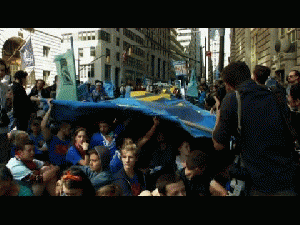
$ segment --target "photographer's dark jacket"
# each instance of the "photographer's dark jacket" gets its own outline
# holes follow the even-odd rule
[[[236,88],[240,92],[242,104],[242,115],[241,124],[242,128],[240,146],[242,159],[247,169],[250,179],[245,182],[252,185],[252,189],[263,192],[268,192],[272,193],[294,189],[296,165],[293,156],[293,149],[290,132],[285,124],[282,114],[277,105],[276,100],[270,91],[265,87],[259,85],[251,80],[247,80]],[[213,137],[218,143],[228,147],[230,138],[236,134],[238,117],[237,114],[237,101],[235,92],[227,94],[222,102],[220,110],[220,123],[214,128]]]

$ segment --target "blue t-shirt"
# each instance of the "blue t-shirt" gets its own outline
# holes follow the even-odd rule
[[[51,139],[48,141],[47,142],[48,149],[49,153],[49,160],[51,164],[60,166],[63,165],[67,165],[66,156],[70,144],[70,140],[60,140],[56,135],[52,135]]]
[[[123,164],[121,158],[120,152],[117,150],[115,153],[115,154],[110,162],[110,169],[111,173],[115,174],[116,173],[122,168],[123,168]]]
[[[70,147],[68,151],[66,156],[66,160],[74,165],[78,164],[79,161],[83,159],[81,155],[74,145]]]
[[[29,134],[30,139],[34,142],[35,150],[35,154],[41,154],[44,152],[40,150],[39,150],[42,146],[42,144],[40,144],[45,142],[44,137],[42,134],[37,135],[39,136],[34,136],[31,132],[31,134]]]
[[[113,136],[113,140],[107,145],[104,139],[104,136],[99,132],[93,135],[90,142],[90,148],[92,149],[96,146],[104,146],[108,147],[109,151],[110,151],[110,158],[112,159],[115,154],[115,152],[117,149],[115,139],[115,135],[111,135]]]

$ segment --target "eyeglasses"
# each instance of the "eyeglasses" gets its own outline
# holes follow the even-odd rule
[[[289,75],[288,78],[297,76],[295,75]]]

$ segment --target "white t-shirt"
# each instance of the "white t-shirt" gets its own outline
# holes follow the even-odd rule
[[[6,165],[6,167],[10,169],[14,179],[19,181],[26,177],[27,176],[33,173],[29,168],[27,168],[23,162],[15,157],[13,159],[12,157]],[[44,166],[44,162],[36,159],[34,159],[33,162],[36,163],[38,169],[40,169]]]

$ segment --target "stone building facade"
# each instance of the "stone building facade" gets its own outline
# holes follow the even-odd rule
[[[239,61],[237,60],[245,61],[252,71],[256,65],[263,65],[271,68],[271,76],[276,73],[280,74],[282,81],[286,83],[286,78],[291,70],[295,69],[300,70],[300,28],[231,28],[230,30],[231,48],[230,61]]]

